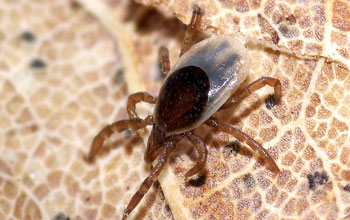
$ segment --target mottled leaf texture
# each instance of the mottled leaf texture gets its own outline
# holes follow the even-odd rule
[[[202,28],[216,34],[239,37],[246,41],[251,60],[249,75],[242,87],[264,75],[281,79],[283,96],[280,104],[274,106],[269,98],[274,89],[266,87],[251,95],[238,105],[217,114],[217,118],[244,131],[265,147],[283,172],[277,173],[269,168],[260,157],[247,146],[238,142],[232,137],[203,125],[194,131],[206,142],[209,151],[206,167],[197,175],[186,180],[184,174],[195,164],[196,154],[188,140],[181,141],[156,183],[128,219],[180,220],[185,219],[342,219],[350,216],[350,60],[350,5],[348,1],[206,0],[139,0],[135,3],[128,0],[56,0],[52,1],[6,0],[0,4],[0,219],[38,219],[67,220],[120,219],[132,195],[150,171],[151,166],[142,161],[150,128],[135,133],[127,132],[114,135],[105,144],[92,163],[85,161],[92,140],[102,127],[117,120],[127,118],[126,99],[131,92],[146,91],[156,96],[161,85],[162,75],[158,63],[158,50],[161,45],[168,46],[171,65],[177,61],[185,25],[189,23],[193,4],[204,9]],[[153,106],[138,104],[138,114],[142,117],[153,113]]]

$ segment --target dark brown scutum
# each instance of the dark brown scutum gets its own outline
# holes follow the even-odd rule
[[[155,123],[163,132],[167,133],[188,127],[199,119],[203,111],[205,110],[208,97],[209,87],[210,86],[208,76],[201,68],[193,66],[189,66],[180,69],[173,73],[165,82],[159,95],[155,113]]]

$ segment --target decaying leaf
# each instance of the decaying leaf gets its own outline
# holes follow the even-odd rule
[[[34,219],[57,220],[120,219],[124,208],[131,196],[148,173],[150,168],[143,163],[143,140],[140,136],[127,133],[116,135],[105,147],[95,162],[89,164],[85,158],[92,139],[102,126],[115,120],[127,117],[125,103],[128,89],[125,78],[125,60],[116,39],[108,32],[101,22],[79,4],[74,1],[1,1],[0,6],[0,107],[0,219]],[[172,215],[164,200],[160,187],[156,184],[134,213],[133,219],[172,219]]]
[[[169,49],[171,64],[175,63],[179,54],[184,26],[176,18],[187,24],[194,4],[202,7],[205,13],[202,26],[213,33],[236,36],[246,39],[252,62],[249,76],[242,86],[262,76],[272,76],[281,79],[283,90],[282,103],[270,109],[266,107],[266,99],[273,92],[272,88],[261,89],[233,108],[216,114],[219,119],[240,128],[266,147],[282,171],[278,174],[271,170],[258,155],[245,145],[236,143],[234,138],[205,126],[198,127],[195,132],[204,138],[209,150],[208,162],[200,175],[188,180],[183,175],[193,165],[196,153],[186,141],[181,142],[159,179],[160,185],[156,184],[128,219],[296,219],[340,219],[350,215],[350,122],[349,26],[350,7],[348,1],[279,1],[239,0],[195,1],[137,0],[148,7],[125,0],[21,1],[6,1],[0,5],[0,104],[0,131],[2,135],[0,141],[0,219],[119,219],[130,198],[151,168],[143,162],[144,145],[149,132],[115,134],[106,144],[93,163],[89,164],[85,159],[92,139],[104,125],[127,117],[125,106],[127,95],[137,91],[147,91],[156,96],[162,79],[157,63],[158,47],[165,44]],[[153,106],[139,105],[140,115],[152,114]]]

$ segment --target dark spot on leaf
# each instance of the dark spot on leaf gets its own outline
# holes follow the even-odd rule
[[[294,15],[292,14],[287,17],[286,16],[286,20],[290,23],[288,24],[293,25],[296,23],[296,19]]]
[[[226,154],[226,152],[230,152],[228,153],[236,155],[239,153],[240,149],[241,146],[239,141],[235,140],[237,141],[235,141],[231,143],[230,143],[223,148],[223,152],[224,150],[223,154]]]
[[[116,72],[115,77],[115,81],[117,84],[121,84],[125,82],[124,72],[123,68],[119,68]]]
[[[266,98],[265,103],[266,103],[266,107],[267,109],[271,109],[276,105],[275,98],[273,94],[271,94]]]
[[[350,184],[346,184],[348,185],[344,186],[344,190],[349,192],[350,190]]]
[[[308,174],[307,176],[309,187],[312,190],[321,185],[322,185],[329,181],[327,180],[329,179],[326,173],[324,172],[321,173],[317,171],[316,172],[312,174]]]
[[[24,31],[24,33],[23,31],[21,35],[22,39],[23,39],[28,42],[34,42],[35,40],[35,36],[32,32],[28,31]]]
[[[71,217],[65,216],[65,214],[61,212],[57,214],[52,218],[50,219],[52,220],[70,220],[70,218]]]
[[[280,39],[278,33],[275,31],[271,33],[271,36],[273,44],[278,44],[278,43]]]
[[[44,68],[46,66],[45,62],[42,60],[37,58],[37,59],[32,60],[31,64],[30,65],[31,68],[37,68],[35,69]]]
[[[189,183],[191,186],[198,187],[202,186],[205,182],[206,179],[206,175],[205,175],[201,173],[199,174],[195,177],[194,177],[189,180]]]
[[[255,185],[255,181],[251,174],[246,174],[243,178],[244,185],[248,188],[254,187]]]
[[[35,132],[39,129],[38,125],[34,124],[30,126],[30,130],[33,132]]]
[[[279,31],[283,34],[284,37],[289,38],[294,38],[298,35],[297,34],[296,30],[292,29],[291,30],[288,26],[284,25],[280,25],[279,27]]]
[[[77,9],[81,8],[80,4],[78,2],[74,1],[72,1],[70,5],[72,9],[76,10]]]

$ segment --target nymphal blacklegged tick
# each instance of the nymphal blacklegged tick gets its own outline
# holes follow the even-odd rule
[[[253,92],[267,85],[274,87],[274,98],[275,104],[279,104],[281,97],[281,84],[279,80],[271,77],[263,77],[255,81],[240,91],[236,92],[239,87],[246,77],[249,71],[249,57],[247,49],[240,40],[227,36],[217,36],[206,39],[192,46],[193,42],[192,38],[199,26],[203,12],[200,8],[194,6],[191,22],[186,30],[179,59],[171,69],[170,65],[168,51],[165,47],[161,47],[159,57],[162,72],[167,75],[158,95],[158,99],[143,91],[129,96],[127,104],[128,120],[120,120],[104,127],[93,140],[88,158],[90,162],[94,158],[106,139],[110,137],[112,133],[128,130],[138,130],[149,125],[153,126],[148,142],[144,157],[146,163],[151,163],[158,157],[158,161],[132,198],[124,212],[122,219],[126,218],[137,205],[157,178],[168,159],[170,154],[175,148],[177,143],[183,138],[187,138],[194,146],[198,154],[196,165],[185,174],[186,178],[197,174],[205,165],[207,157],[207,148],[201,137],[195,134],[193,130],[203,124],[232,135],[242,143],[246,143],[278,172],[280,171],[273,159],[261,145],[249,136],[231,125],[224,124],[212,116],[216,112],[233,106],[248,96]],[[136,114],[136,105],[139,101],[154,104],[155,108],[153,115],[142,119]]]

